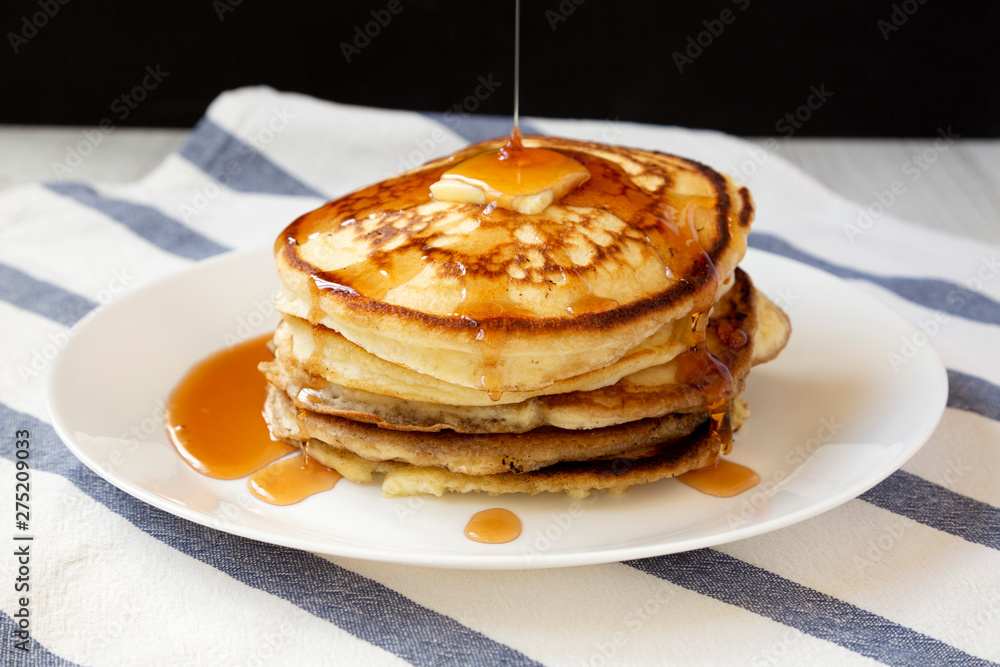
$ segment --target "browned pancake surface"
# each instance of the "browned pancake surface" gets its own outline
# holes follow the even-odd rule
[[[498,148],[499,141],[485,142],[414,171],[355,192],[298,219],[282,233],[276,246],[277,267],[284,286],[277,305],[284,312],[333,329],[374,355],[448,382],[499,392],[529,391],[612,363],[673,322],[699,309],[707,311],[744,252],[753,208],[748,192],[704,165],[666,154],[535,136],[524,144],[559,150],[585,164],[592,178],[538,215],[527,215],[475,205],[432,201],[428,188],[445,170],[478,153]]]

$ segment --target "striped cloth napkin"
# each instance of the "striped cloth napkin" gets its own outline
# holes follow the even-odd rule
[[[51,427],[44,397],[46,368],[87,313],[120,295],[229,249],[267,245],[284,224],[333,197],[484,138],[507,134],[510,119],[390,111],[343,106],[259,87],[219,96],[183,147],[138,183],[97,187],[65,179],[0,193],[0,415],[4,496],[12,527],[18,430],[30,431],[32,543],[28,594],[17,590],[19,541],[7,541],[1,584],[0,640],[3,664],[414,665],[607,665],[994,664],[1000,660],[1000,341],[1000,249],[925,230],[883,214],[872,220],[783,161],[777,144],[761,147],[717,133],[607,121],[529,120],[523,130],[670,151],[735,174],[753,190],[759,211],[750,246],[806,263],[855,283],[928,332],[914,344],[934,346],[946,362],[950,384],[948,410],[930,441],[899,471],[864,495],[815,518],[768,534],[713,548],[628,562],[550,570],[480,571],[436,569],[353,560],[269,545],[204,528],[147,505],[102,480],[72,456]],[[19,640],[24,596],[29,596],[30,640]]]

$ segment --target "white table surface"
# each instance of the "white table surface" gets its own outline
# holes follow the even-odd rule
[[[890,211],[893,215],[925,226],[1000,245],[1000,140],[959,140],[942,152],[935,149],[934,139],[847,139],[781,138],[775,151],[838,193],[865,207],[877,202],[877,193],[888,190],[896,179],[907,183],[906,191],[893,202]],[[183,143],[189,130],[150,128],[118,128],[103,139],[71,174],[70,179],[88,182],[124,182],[140,178]],[[11,126],[0,126],[0,190],[28,182],[58,180],[53,164],[65,161],[68,150],[85,139],[85,127]],[[918,178],[913,180],[917,163],[927,154]]]

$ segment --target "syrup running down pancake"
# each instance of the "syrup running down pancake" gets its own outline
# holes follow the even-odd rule
[[[291,223],[276,240],[275,255],[281,285],[276,304],[284,319],[273,340],[275,360],[261,365],[270,385],[264,413],[273,434],[355,482],[366,482],[382,472],[384,495],[478,490],[490,493],[564,491],[578,498],[595,489],[616,490],[714,464],[747,412],[738,398],[752,365],[775,358],[791,333],[787,318],[736,266],[745,252],[754,207],[748,191],[704,164],[660,153],[545,137],[526,137],[522,144],[494,139],[335,200]]]

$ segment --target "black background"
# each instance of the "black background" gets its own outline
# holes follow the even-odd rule
[[[731,0],[678,3],[612,3],[599,0],[524,0],[522,7],[521,113],[536,116],[604,118],[714,128],[741,135],[774,135],[785,130],[777,122],[807,102],[812,86],[834,93],[796,131],[797,136],[931,136],[950,126],[963,136],[1000,136],[1000,3],[934,0],[860,2]],[[330,2],[266,2],[262,0],[201,0],[197,2],[38,1],[2,3],[0,14],[4,39],[0,49],[0,123],[95,124],[108,117],[117,125],[192,126],[218,92],[257,83],[348,103],[444,112],[474,93],[480,75],[501,83],[495,94],[478,104],[477,113],[511,114],[513,97],[514,1],[399,0],[401,9],[383,28],[347,62],[342,47],[389,5],[389,0]],[[149,65],[169,74],[123,121],[112,112],[112,103],[141,83]],[[59,10],[14,52],[10,36],[31,34],[24,21],[42,23],[40,3]],[[680,73],[674,59],[700,35],[706,46]],[[705,30],[726,9],[735,17],[716,37]],[[879,20],[890,26],[894,14],[901,25],[885,39]]]

